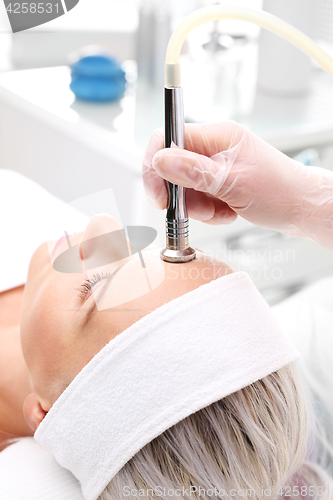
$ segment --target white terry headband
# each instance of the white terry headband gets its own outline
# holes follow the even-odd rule
[[[266,303],[245,272],[235,272],[204,285],[162,306],[137,322],[112,340],[85,366],[52,407],[35,433],[36,442],[52,452],[59,464],[72,472],[80,482],[85,500],[96,500],[116,473],[143,447],[166,430],[191,414],[295,361],[300,355],[285,336]]]

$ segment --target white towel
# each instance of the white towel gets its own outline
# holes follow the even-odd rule
[[[72,472],[80,482],[85,500],[96,500],[109,482],[130,458],[149,442],[169,428],[189,415],[295,361],[300,355],[289,341],[273,316],[268,306],[245,272],[235,272],[204,285],[164,305],[143,318],[116,337],[89,362],[59,398],[41,423],[35,434],[36,441],[53,453],[59,464]]]
[[[64,469],[59,466],[52,454],[43,449],[30,437],[20,439],[15,443],[11,445],[0,453],[0,500],[83,500],[80,485],[74,476]]]

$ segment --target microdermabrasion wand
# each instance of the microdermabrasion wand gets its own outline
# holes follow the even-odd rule
[[[203,8],[193,12],[179,24],[171,36],[167,49],[165,64],[165,147],[170,147],[172,141],[182,149],[184,145],[184,126],[181,81],[179,58],[183,44],[188,34],[195,28],[203,23],[228,19],[251,22],[280,36],[298,48],[310,57],[333,78],[333,59],[312,40],[297,29],[286,22],[266,12],[241,7],[214,6]],[[195,258],[195,251],[189,247],[189,231],[188,220],[185,202],[185,190],[179,186],[169,183],[170,200],[166,218],[166,247],[161,253],[162,259],[171,262],[185,262]]]
[[[196,254],[194,249],[189,246],[189,221],[187,213],[185,195],[185,188],[168,182],[169,194],[169,206],[167,210],[165,222],[166,226],[166,247],[161,252],[161,258],[166,261],[174,263],[181,263],[190,261],[195,258]],[[184,147],[184,122],[183,109],[182,88],[180,87],[164,87],[164,93],[165,115],[165,147],[170,148],[172,143],[183,149]]]

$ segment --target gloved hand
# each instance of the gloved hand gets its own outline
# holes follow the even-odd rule
[[[328,248],[333,250],[333,172],[319,167],[309,167],[293,160],[235,122],[227,121],[222,123],[204,124],[187,124],[185,128],[185,151],[176,147],[164,149],[164,137],[162,129],[157,130],[152,135],[144,157],[143,166],[143,179],[146,193],[150,201],[156,208],[165,209],[168,204],[168,192],[165,180],[186,187],[187,208],[190,217],[212,224],[228,223],[234,221],[238,215],[259,226],[276,230],[292,236],[310,238]]]

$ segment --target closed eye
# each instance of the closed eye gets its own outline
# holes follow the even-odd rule
[[[80,293],[78,294],[81,299],[86,299],[88,295],[89,296],[90,296],[94,287],[101,281],[109,279],[112,273],[105,272],[100,274],[99,273],[95,274],[90,278],[86,279],[83,283],[74,288]]]

